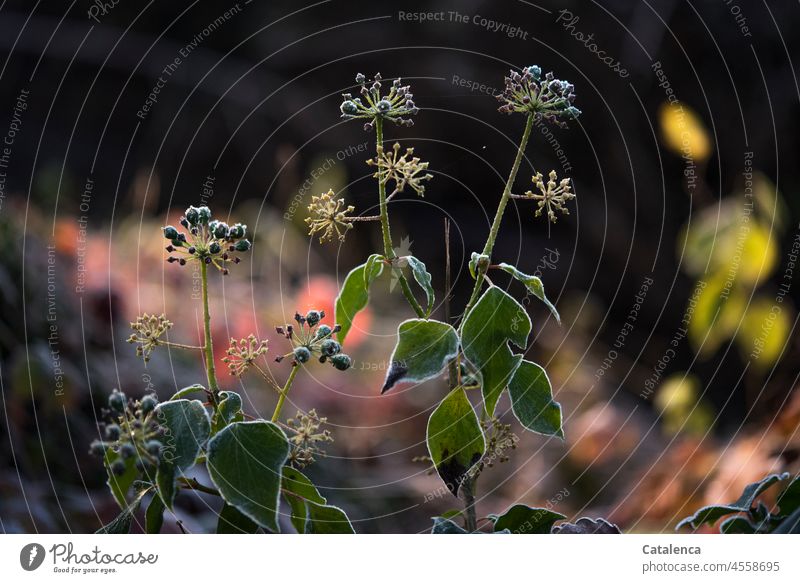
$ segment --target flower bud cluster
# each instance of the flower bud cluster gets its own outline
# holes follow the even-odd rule
[[[257,359],[268,351],[268,340],[260,340],[252,334],[245,338],[238,340],[231,338],[229,347],[226,351],[226,356],[222,360],[228,367],[231,375],[240,377],[254,364]]]
[[[563,120],[575,119],[581,114],[580,110],[572,105],[575,99],[574,86],[569,82],[557,79],[549,71],[542,79],[542,71],[539,66],[533,65],[522,69],[522,73],[512,70],[505,80],[505,86],[503,92],[496,97],[502,104],[499,108],[499,112],[511,114],[515,112],[533,114],[537,120],[542,119],[562,126],[566,125]]]
[[[373,128],[377,119],[385,120],[405,126],[413,126],[413,121],[406,116],[417,114],[419,110],[414,103],[410,85],[403,85],[400,78],[393,80],[388,94],[382,94],[382,76],[377,72],[372,80],[367,80],[363,74],[359,73],[356,77],[356,83],[360,85],[360,97],[353,97],[350,93],[343,94],[343,101],[340,107],[342,118],[349,119],[364,119],[369,120],[364,127],[367,132]]]
[[[321,428],[327,421],[326,417],[319,417],[314,408],[307,414],[298,411],[294,419],[287,420],[286,428],[289,434],[290,452],[288,462],[294,466],[302,468],[307,466],[316,461],[315,456],[325,456],[320,444],[334,441],[330,431]]]
[[[427,173],[429,162],[422,162],[420,158],[413,156],[414,148],[407,148],[404,154],[400,155],[400,143],[395,143],[391,151],[387,152],[382,145],[377,146],[377,157],[366,161],[368,165],[376,167],[376,171],[373,176],[384,184],[394,180],[396,190],[401,193],[408,184],[419,196],[424,196],[425,188],[423,182],[431,179],[434,175]]]
[[[325,324],[320,323],[325,316],[324,311],[312,310],[303,316],[296,312],[295,317],[298,326],[290,325],[276,327],[276,331],[291,341],[294,347],[291,353],[276,358],[277,363],[289,356],[293,357],[294,365],[306,364],[313,357],[317,358],[321,363],[330,362],[333,367],[343,371],[349,369],[352,365],[352,359],[347,355],[341,352],[342,347],[332,336],[342,328],[336,324],[333,328]]]

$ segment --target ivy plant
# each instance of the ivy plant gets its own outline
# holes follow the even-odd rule
[[[121,510],[120,515],[97,532],[112,533],[128,532],[139,507],[145,505],[145,531],[152,534],[162,530],[165,512],[178,512],[174,503],[183,490],[196,491],[222,498],[215,532],[234,533],[279,532],[282,514],[299,533],[353,533],[353,528],[343,509],[329,503],[301,470],[315,461],[332,437],[329,431],[321,428],[327,420],[313,411],[300,411],[291,419],[281,421],[282,410],[294,381],[300,370],[316,361],[344,371],[351,367],[351,360],[335,337],[343,327],[323,324],[324,312],[315,310],[295,315],[295,322],[275,328],[286,341],[290,350],[274,359],[291,365],[285,382],[279,386],[264,367],[269,343],[254,336],[231,340],[223,360],[232,376],[240,377],[252,370],[276,391],[276,405],[269,420],[245,414],[239,393],[220,387],[215,366],[208,284],[210,272],[227,275],[230,267],[240,262],[240,255],[251,249],[244,224],[229,225],[213,218],[209,207],[189,207],[180,221],[181,230],[171,225],[163,228],[169,264],[198,266],[202,292],[203,344],[191,345],[173,341],[168,334],[173,324],[163,315],[142,314],[131,325],[133,333],[128,340],[146,362],[158,347],[196,351],[202,356],[206,371],[205,384],[191,384],[176,392],[169,400],[159,403],[154,393],[133,400],[117,389],[110,395],[102,426],[103,438],[92,443],[90,451],[102,457],[108,476],[108,485]]]
[[[575,198],[569,177],[559,179],[555,172],[532,175],[532,188],[523,194],[513,193],[534,124],[549,123],[562,127],[579,116],[573,85],[534,65],[509,72],[500,99],[500,113],[518,114],[523,122],[520,141],[483,248],[472,253],[468,266],[473,282],[468,302],[457,318],[433,319],[435,296],[431,275],[422,259],[412,255],[396,256],[390,225],[390,201],[410,190],[422,197],[432,176],[425,161],[414,155],[414,149],[386,142],[385,130],[389,125],[410,126],[419,110],[413,99],[410,86],[395,78],[388,86],[378,73],[371,79],[357,74],[358,95],[344,94],[340,108],[343,119],[364,121],[366,131],[375,131],[375,152],[366,163],[376,171],[378,216],[353,216],[354,207],[331,191],[312,199],[308,221],[311,236],[318,235],[321,241],[343,239],[356,222],[379,222],[383,249],[371,254],[347,274],[336,302],[336,319],[341,325],[337,338],[344,344],[355,315],[368,305],[372,285],[386,271],[391,271],[415,316],[398,325],[396,343],[381,392],[386,393],[401,383],[420,383],[445,376],[449,387],[428,419],[426,439],[430,462],[451,493],[464,499],[464,509],[456,514],[434,518],[433,533],[475,532],[479,529],[474,500],[479,476],[498,457],[502,462],[515,445],[509,425],[499,420],[498,400],[508,390],[513,413],[525,430],[551,437],[563,438],[561,406],[553,399],[551,383],[543,367],[525,357],[533,324],[522,303],[491,280],[495,273],[509,275],[526,292],[541,300],[559,322],[559,316],[539,277],[525,273],[525,267],[493,260],[493,252],[509,201],[533,201],[536,215],[555,223],[559,213],[569,214],[567,203]],[[566,517],[546,509],[515,505],[502,514],[484,517],[499,532],[550,532],[555,522]],[[421,295],[418,299],[412,281]]]

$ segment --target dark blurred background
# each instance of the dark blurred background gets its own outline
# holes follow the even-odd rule
[[[609,516],[631,531],[662,531],[706,501],[723,502],[769,470],[797,469],[799,401],[794,392],[798,373],[794,273],[800,207],[798,200],[798,6],[792,2],[484,2],[135,2],[5,2],[0,8],[0,122],[2,189],[0,193],[0,382],[0,528],[5,532],[91,532],[116,511],[99,462],[87,453],[105,397],[115,386],[134,396],[152,387],[163,397],[204,377],[200,360],[186,354],[161,353],[145,366],[124,341],[138,312],[166,312],[188,342],[198,335],[191,274],[165,265],[159,227],[200,201],[249,226],[255,243],[252,255],[224,282],[213,281],[216,345],[255,332],[281,350],[273,328],[298,310],[329,306],[346,272],[381,245],[375,224],[359,224],[342,244],[321,245],[305,236],[309,197],[332,188],[363,214],[375,213],[375,187],[364,161],[372,155],[374,134],[339,118],[340,93],[353,90],[356,72],[410,81],[420,111],[412,128],[388,127],[386,138],[414,148],[435,174],[423,199],[407,193],[391,203],[394,242],[426,261],[439,297],[446,297],[444,219],[451,220],[452,307],[458,313],[471,288],[465,261],[482,246],[522,131],[522,117],[500,115],[493,97],[509,68],[535,64],[575,84],[582,116],[570,128],[536,127],[514,191],[524,192],[534,171],[572,177],[578,197],[569,214],[550,226],[527,204],[509,206],[494,256],[530,273],[538,269],[564,323],[557,327],[541,304],[529,304],[536,337],[529,355],[546,367],[565,412],[565,443],[526,434],[511,460],[487,473],[478,492],[480,514],[499,511],[515,501],[541,505],[553,500],[559,512]],[[378,392],[398,321],[411,315],[401,297],[382,288],[348,342],[357,364],[347,376],[314,371],[297,386],[295,406],[327,415],[336,440],[310,472],[332,502],[346,508],[359,532],[418,532],[427,528],[430,517],[460,504],[437,491],[439,479],[412,458],[423,454],[426,417],[447,389],[437,381],[379,398]],[[178,503],[178,516],[192,532],[210,528],[215,501],[186,495]],[[270,389],[251,377],[242,385],[250,413],[269,414],[274,402]],[[402,13],[440,13],[439,20],[417,21]],[[671,90],[682,108],[665,106]]]

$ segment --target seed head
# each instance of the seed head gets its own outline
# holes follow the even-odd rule
[[[367,131],[374,127],[376,119],[380,119],[406,126],[411,126],[414,122],[407,116],[414,115],[419,111],[412,99],[411,89],[409,85],[404,86],[399,78],[392,81],[389,92],[385,94],[382,93],[382,76],[377,72],[372,80],[368,80],[363,74],[359,73],[356,77],[356,82],[360,87],[360,97],[353,98],[351,94],[343,94],[343,101],[339,108],[344,119],[364,119],[369,120],[364,126]]]
[[[333,240],[335,234],[339,241],[344,241],[347,231],[353,227],[347,215],[356,209],[352,206],[346,206],[343,198],[335,199],[334,191],[330,190],[326,193],[312,197],[312,202],[307,206],[311,215],[304,220],[309,226],[309,235],[313,237],[316,233],[320,233],[319,239],[320,243]]]
[[[540,217],[545,209],[549,220],[554,223],[558,219],[555,211],[559,211],[565,215],[569,215],[569,210],[563,205],[567,202],[577,197],[571,190],[570,178],[564,178],[558,182],[555,170],[551,170],[548,177],[550,179],[545,183],[541,173],[538,173],[532,177],[532,181],[538,192],[530,191],[525,192],[525,196],[538,201],[537,209],[534,216]]]
[[[130,325],[134,332],[126,341],[137,344],[136,351],[137,356],[142,357],[145,362],[149,361],[151,355],[154,349],[162,343],[161,338],[173,326],[172,322],[168,320],[164,314],[158,316],[145,314],[137,317],[136,322],[131,322]]]
[[[230,338],[230,346],[226,351],[226,356],[221,360],[228,365],[230,374],[238,377],[245,373],[256,360],[268,351],[268,340],[259,340],[256,336],[251,334],[246,338],[238,340]]]
[[[555,78],[552,72],[548,72],[543,79],[541,68],[535,65],[523,68],[521,72],[511,70],[510,74],[505,79],[505,86],[503,91],[497,98],[502,104],[499,108],[499,112],[511,114],[515,112],[533,114],[536,120],[545,120],[561,126],[566,126],[565,120],[576,119],[582,112],[572,105],[575,98],[574,87],[571,83]]]
[[[413,156],[414,148],[407,148],[404,154],[400,155],[400,143],[395,143],[392,149],[388,152],[379,144],[376,158],[367,161],[368,165],[376,167],[376,171],[373,176],[384,184],[394,180],[396,190],[402,192],[407,184],[420,196],[424,196],[425,188],[423,182],[432,179],[432,174],[426,172],[428,168],[429,162],[423,162],[417,157]]]

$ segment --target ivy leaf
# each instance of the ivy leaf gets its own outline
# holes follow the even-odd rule
[[[502,516],[492,515],[488,517],[494,521],[494,532],[506,530],[514,534],[549,534],[555,522],[566,518],[566,516],[545,508],[535,508],[520,504],[511,506]]]
[[[219,515],[216,533],[220,534],[255,534],[258,530],[259,526],[234,507],[224,502]]]
[[[342,327],[338,333],[338,339],[340,343],[344,343],[347,334],[352,326],[353,321],[357,313],[367,305],[369,298],[369,288],[371,284],[383,271],[384,265],[382,256],[374,254],[369,257],[367,261],[351,270],[346,277],[341,290],[335,304],[335,323]]]
[[[308,516],[308,507],[306,502],[310,501],[324,506],[328,502],[318,491],[311,481],[303,474],[299,471],[291,467],[283,468],[282,487],[284,491],[284,497],[289,504],[291,511],[290,519],[298,533],[303,534],[306,532]]]
[[[163,525],[163,515],[165,508],[164,503],[160,496],[156,493],[152,498],[147,508],[145,515],[145,532],[148,534],[159,534]]]
[[[144,497],[151,489],[147,488],[136,496],[134,500],[124,508],[122,512],[113,520],[96,531],[95,534],[128,534],[135,514],[139,509],[141,502]]]
[[[508,345],[509,340],[522,349],[526,348],[528,336],[531,330],[531,321],[523,307],[509,295],[496,286],[492,286],[483,295],[466,316],[462,331],[462,345],[464,354],[480,373],[485,408],[488,414],[493,415],[500,395],[513,377],[522,360],[522,356],[513,354]]]
[[[381,393],[387,392],[399,382],[422,382],[438,375],[452,358],[458,354],[458,336],[453,327],[448,324],[433,320],[410,319],[401,323],[398,328],[398,341],[390,359],[391,363]]]
[[[676,527],[676,531],[685,525],[689,525],[695,529],[699,528],[702,524],[713,524],[720,518],[727,515],[742,512],[749,512],[756,498],[767,489],[777,482],[788,479],[791,474],[785,473],[783,474],[773,474],[766,477],[758,482],[750,484],[744,488],[743,492],[737,501],[727,505],[717,505],[707,506],[700,509],[693,515],[682,520]]]
[[[746,517],[740,516],[735,516],[727,519],[720,525],[720,532],[724,534],[752,534],[756,533],[756,526],[751,523]]]
[[[166,432],[162,439],[163,446],[160,453],[160,459],[156,476],[159,492],[167,508],[171,509],[176,493],[176,478],[194,465],[201,448],[210,435],[211,425],[205,408],[199,400],[180,399],[159,404],[155,410],[156,419]]]
[[[181,399],[190,394],[198,392],[206,392],[206,388],[199,384],[194,384],[183,388],[177,391],[169,400],[171,401]]]
[[[521,282],[527,289],[531,293],[544,303],[553,315],[560,325],[560,316],[555,307],[546,296],[543,284],[540,278],[536,276],[526,274],[518,270],[515,266],[505,263],[500,263],[498,267],[510,274],[517,280]]]
[[[325,505],[316,503],[311,501],[307,501],[308,513],[308,518],[305,531],[308,534],[356,534],[348,518],[342,509],[332,505]]]
[[[135,461],[132,457],[124,460],[125,466],[125,472],[118,476],[111,471],[111,465],[115,460],[120,459],[119,454],[108,447],[104,456],[104,463],[107,473],[107,484],[117,502],[121,509],[128,508],[127,495],[134,481],[136,480],[138,473],[135,467]]]
[[[788,484],[778,497],[776,503],[782,514],[789,514],[800,507],[800,475],[798,475]]]
[[[469,401],[463,388],[457,387],[441,402],[430,416],[427,427],[427,444],[431,459],[439,475],[453,495],[457,495],[460,487],[469,471],[481,458],[485,450],[485,441],[478,419],[472,406]]]
[[[426,317],[430,316],[432,310],[435,302],[435,294],[431,282],[432,278],[431,274],[427,271],[425,264],[414,256],[407,256],[405,258],[412,271],[415,280],[425,292],[427,304]]]
[[[433,517],[433,527],[431,531],[432,534],[468,534],[466,530],[451,520],[441,516]]]
[[[585,517],[579,518],[575,523],[563,523],[553,527],[552,534],[622,534],[618,526],[601,518],[596,519],[592,519]]]
[[[284,432],[274,423],[263,421],[231,423],[209,441],[207,459],[209,475],[225,501],[257,524],[274,532],[278,531],[278,510],[282,468],[288,458],[289,446]]]
[[[473,279],[477,279],[478,269],[484,270],[488,267],[490,259],[488,255],[484,255],[476,252],[471,252],[471,258],[468,264],[469,270],[471,275]]]
[[[552,435],[563,439],[562,418],[561,406],[553,400],[551,385],[544,368],[530,361],[523,360],[509,384],[509,393],[514,414],[523,426],[529,430],[544,435]]]
[[[244,417],[242,409],[242,401],[241,397],[238,393],[231,391],[223,391],[219,393],[220,399],[218,409],[214,419],[214,431],[215,433],[231,422],[243,421]]]

